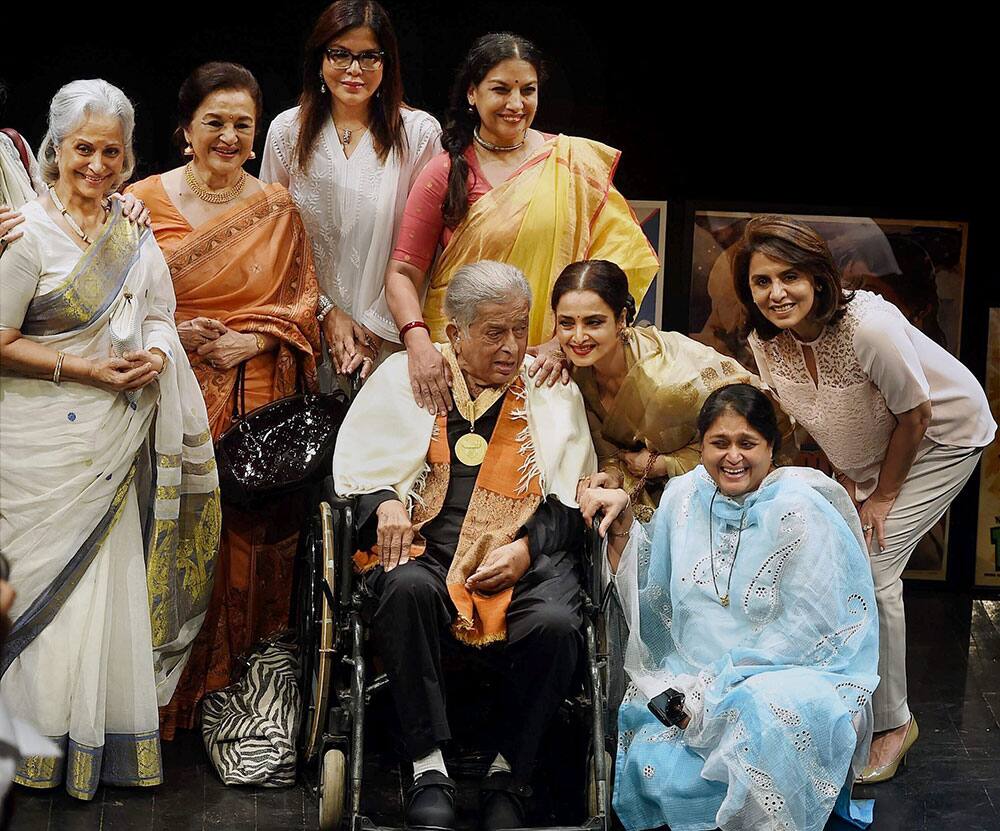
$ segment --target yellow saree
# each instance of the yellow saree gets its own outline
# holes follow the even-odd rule
[[[445,341],[444,294],[453,273],[464,264],[490,259],[515,265],[525,273],[534,295],[529,326],[529,345],[536,345],[553,337],[553,316],[548,302],[554,282],[567,265],[578,260],[598,258],[615,262],[627,273],[631,292],[638,307],[660,264],[621,194],[611,184],[620,153],[611,147],[583,138],[560,135],[546,141],[536,158],[528,162],[520,172],[473,203],[433,267],[424,306],[424,318],[435,341]]]

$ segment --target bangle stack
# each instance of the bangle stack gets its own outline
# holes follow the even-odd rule
[[[329,297],[324,294],[319,294],[318,305],[316,316],[317,321],[321,323],[329,313],[335,306],[334,302]]]
[[[61,371],[65,356],[64,351],[58,351],[57,357],[52,379],[55,385],[60,385],[60,381]]]
[[[401,343],[405,343],[404,338],[405,334],[411,330],[417,328],[421,328],[430,333],[429,326],[422,320],[414,320],[404,325],[399,331],[399,338]]]

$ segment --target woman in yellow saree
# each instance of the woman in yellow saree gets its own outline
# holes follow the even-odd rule
[[[299,213],[287,190],[279,184],[264,185],[244,172],[242,165],[250,158],[257,119],[262,110],[259,86],[251,73],[240,65],[216,62],[197,68],[180,88],[181,132],[192,160],[188,165],[146,179],[129,188],[151,212],[154,235],[166,257],[177,299],[176,323],[204,396],[213,440],[231,425],[238,366],[244,366],[246,411],[296,392],[297,383],[314,388],[320,336],[316,316],[318,290],[309,243]],[[236,660],[256,642],[289,626],[293,562],[301,516],[300,503],[286,499],[250,514],[225,504],[216,581],[205,622],[174,698],[160,712],[163,738],[172,739],[175,729],[195,727],[198,704],[205,693],[228,685]]]
[[[0,259],[0,446],[0,541],[17,595],[11,614],[14,624],[3,648],[0,687],[8,709],[60,744],[63,759],[28,757],[19,765],[15,782],[44,789],[64,781],[70,796],[91,800],[100,782],[117,785],[156,785],[162,781],[157,705],[170,699],[204,616],[211,590],[220,519],[217,475],[205,407],[173,322],[174,297],[165,261],[149,232],[126,221],[119,201],[102,202],[132,171],[133,108],[121,91],[102,80],[68,83],[54,97],[40,161],[49,193],[22,206],[24,235]]]
[[[529,325],[529,347],[551,340],[553,318],[547,302],[555,279],[568,263],[587,258],[604,258],[618,263],[629,277],[629,289],[638,304],[657,271],[658,262],[622,195],[611,185],[620,152],[590,139],[544,134],[530,128],[537,107],[539,82],[544,75],[540,51],[526,39],[510,33],[492,33],[479,38],[472,46],[457,74],[442,136],[443,153],[425,166],[412,189],[386,277],[386,298],[410,357],[410,377],[418,402],[435,412],[450,405],[447,370],[432,342],[444,340],[443,298],[452,274],[464,264],[487,259],[515,265],[528,277],[534,297]],[[444,249],[433,263],[438,244]]]

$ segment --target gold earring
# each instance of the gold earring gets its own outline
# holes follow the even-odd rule
[[[256,153],[252,150],[249,155],[249,159],[252,160],[256,159]]]
[[[631,332],[629,327],[624,326],[618,331],[619,338],[623,344],[628,344],[631,337]]]

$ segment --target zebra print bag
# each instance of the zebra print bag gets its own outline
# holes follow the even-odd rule
[[[292,647],[276,639],[259,643],[247,657],[244,675],[233,684],[204,696],[202,711],[202,732],[206,750],[219,776],[225,785],[253,785],[263,787],[286,787],[294,784],[296,775],[296,742],[301,706],[301,697],[297,682],[297,659]]]

